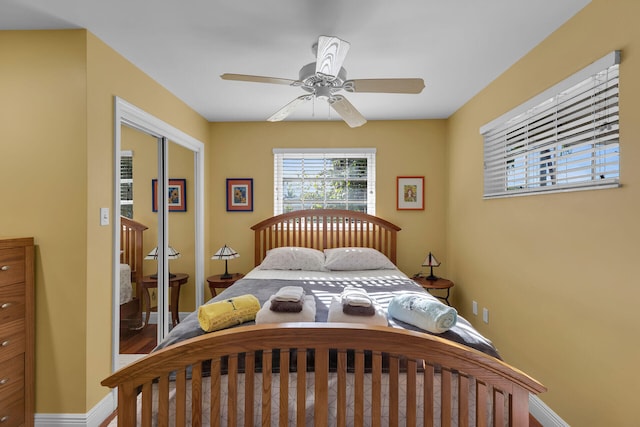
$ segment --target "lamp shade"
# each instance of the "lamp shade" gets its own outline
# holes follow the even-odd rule
[[[425,259],[422,264],[422,266],[427,267],[436,267],[440,266],[441,263],[434,257],[430,251],[429,253]]]
[[[222,260],[227,260],[237,258],[240,256],[236,251],[226,245],[225,245],[219,249],[211,258],[211,259]]]
[[[425,259],[422,264],[423,267],[430,267],[430,272],[429,276],[426,277],[427,280],[436,281],[438,280],[438,277],[433,274],[433,267],[437,267],[441,264],[430,251],[429,253]]]
[[[170,246],[167,249],[167,258],[170,259],[176,259],[181,257],[181,254],[177,250]],[[145,260],[153,260],[158,258],[158,247],[155,247],[152,251],[151,250],[145,258]]]

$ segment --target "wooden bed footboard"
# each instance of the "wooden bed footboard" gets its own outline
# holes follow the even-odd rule
[[[435,416],[444,427],[456,423],[462,427],[469,424],[527,426],[529,421],[528,402],[530,393],[537,394],[547,390],[539,382],[501,361],[469,348],[431,335],[388,327],[372,327],[354,324],[289,323],[238,327],[200,336],[151,354],[105,379],[101,384],[118,390],[118,426],[165,425],[171,420],[176,425],[235,425],[238,419],[248,425],[271,425],[277,421],[281,425],[378,425],[383,418],[388,425],[430,425]],[[298,356],[312,350],[313,358]]]

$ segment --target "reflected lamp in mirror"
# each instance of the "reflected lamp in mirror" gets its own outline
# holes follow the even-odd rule
[[[177,250],[170,246],[168,246],[167,251],[167,256],[168,260],[180,258],[181,254]],[[151,250],[144,259],[147,260],[158,260],[158,247],[155,247],[152,251]],[[176,275],[169,272],[169,277],[172,278],[176,277]],[[150,277],[157,280],[157,273],[150,276]]]
[[[425,278],[428,280],[434,281],[438,280],[438,277],[433,274],[433,267],[437,267],[441,264],[430,251],[429,253],[425,259],[422,264],[423,267],[430,267],[430,274]]]
[[[225,244],[225,245],[216,252],[211,258],[217,260],[225,260],[225,274],[221,275],[221,279],[229,279],[233,276],[228,273],[227,262],[230,259],[238,258],[239,254],[234,250]]]

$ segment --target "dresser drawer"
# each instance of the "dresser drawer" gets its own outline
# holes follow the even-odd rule
[[[17,320],[9,323],[0,325],[0,364],[3,364],[7,360],[19,354],[24,353],[26,349],[25,329],[24,320]],[[0,427],[3,427],[1,423]]]
[[[0,286],[0,325],[15,320],[24,319],[25,315],[25,292],[24,283],[18,283],[4,286]]]
[[[25,415],[24,402],[24,398],[17,399],[12,399],[4,404],[2,400],[0,400],[0,426],[5,427],[16,427],[24,425]]]
[[[0,364],[0,412],[11,402],[18,400],[24,401],[24,355],[20,354]],[[4,425],[0,423],[0,425],[4,427]]]
[[[0,249],[0,286],[2,285],[20,282],[23,282],[25,277],[25,256],[23,248],[11,248],[9,249]]]

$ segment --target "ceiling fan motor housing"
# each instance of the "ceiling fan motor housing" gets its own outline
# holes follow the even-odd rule
[[[334,92],[343,88],[343,86],[347,79],[346,76],[347,75],[346,71],[342,66],[336,77],[320,75],[316,74],[316,63],[312,62],[302,67],[299,73],[299,80],[302,84],[301,87],[308,92],[313,93],[318,97],[329,97]]]

